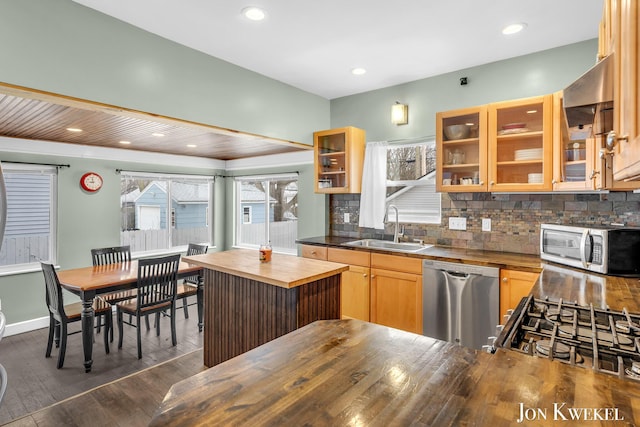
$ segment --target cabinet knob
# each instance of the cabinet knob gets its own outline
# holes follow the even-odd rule
[[[496,184],[495,183],[494,181],[490,181],[490,185],[492,186]]]
[[[609,150],[613,149],[615,146],[617,141],[623,141],[628,142],[629,140],[629,136],[627,135],[623,135],[625,136],[618,137],[616,132],[612,130],[607,134],[606,139],[606,145]]]
[[[553,185],[557,184],[559,182],[555,179],[553,179],[552,182]]]
[[[311,252],[312,255],[316,255],[316,251],[314,250],[312,251]]]
[[[508,282],[508,278],[506,277],[505,277],[501,280],[505,283]]]
[[[373,275],[371,277],[372,279],[376,277],[377,276]]]
[[[363,274],[363,277],[366,278],[367,276],[367,274]]]
[[[479,183],[480,185],[484,185],[484,181],[480,181]]]

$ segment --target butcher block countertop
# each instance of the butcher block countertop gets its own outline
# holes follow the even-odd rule
[[[640,387],[638,383],[595,372],[587,369],[500,349],[496,354],[483,353],[438,340],[358,320],[326,320],[313,323],[178,383],[172,387],[154,416],[150,426],[230,425],[389,426],[427,425],[440,426],[533,426],[588,425],[626,426],[640,424]],[[580,421],[568,421],[572,415],[581,415]]]
[[[338,274],[348,269],[348,265],[333,262],[303,258],[291,255],[273,253],[271,262],[264,263],[259,260],[258,250],[234,249],[228,251],[209,253],[195,256],[183,257],[184,261],[210,269],[253,280],[285,288],[292,288]]]

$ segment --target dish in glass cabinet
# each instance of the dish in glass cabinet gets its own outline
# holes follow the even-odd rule
[[[498,131],[498,135],[506,135],[524,133],[529,132],[529,128],[523,127],[525,128],[519,128],[505,129]]]

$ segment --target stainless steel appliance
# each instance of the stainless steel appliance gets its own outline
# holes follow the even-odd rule
[[[550,224],[542,224],[540,235],[540,253],[542,259],[603,274],[627,276],[640,276],[640,259],[638,255],[640,251],[640,228],[634,228],[611,226],[574,226]]]
[[[632,314],[625,309],[617,311],[572,303],[539,299],[530,296],[522,299],[511,315],[494,343],[494,349],[499,347],[583,367],[633,380],[640,381],[640,314]]]
[[[435,338],[456,343],[470,348],[481,349],[488,337],[494,334],[499,315],[499,268],[462,264],[432,260],[423,260],[423,334]]]

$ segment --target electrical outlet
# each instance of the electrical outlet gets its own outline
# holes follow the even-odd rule
[[[482,221],[482,231],[491,231],[491,219],[489,218],[483,218]]]
[[[450,217],[449,220],[449,229],[454,230],[466,230],[467,222],[465,217]]]
[[[344,213],[344,223],[349,223],[350,221],[350,214],[348,213]]]

